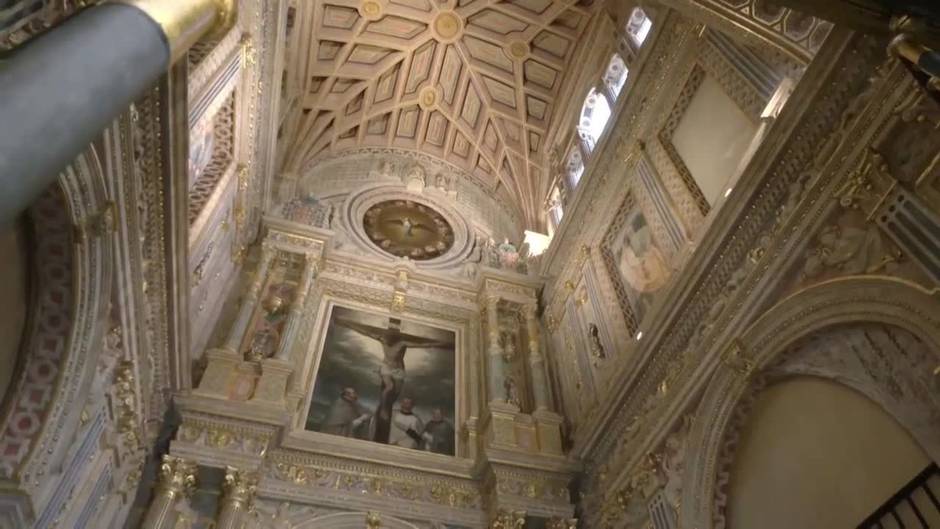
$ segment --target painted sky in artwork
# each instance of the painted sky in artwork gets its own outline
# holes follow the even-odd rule
[[[389,317],[337,306],[333,309],[314,386],[314,393],[306,428],[317,431],[333,403],[345,387],[354,387],[359,395],[359,402],[366,411],[373,413],[378,403],[381,385],[378,373],[383,357],[381,346],[377,341],[333,323],[338,318],[386,329]],[[406,378],[403,390],[399,398],[410,397],[415,400],[415,413],[425,422],[430,418],[434,406],[443,408],[446,419],[454,425],[455,405],[455,352],[453,348],[409,348],[404,359]],[[455,336],[453,332],[405,320],[400,327],[403,333],[441,341],[454,342]]]

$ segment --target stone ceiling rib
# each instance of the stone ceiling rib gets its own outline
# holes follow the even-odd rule
[[[298,3],[295,25],[304,32],[292,43],[290,73],[303,93],[297,95],[296,116],[286,138],[285,171],[299,172],[320,158],[347,149],[369,146],[408,148],[436,156],[463,169],[495,189],[504,185],[529,226],[537,226],[545,178],[547,124],[551,122],[554,102],[592,11],[573,0],[545,0],[541,2],[521,2],[514,0],[476,0],[458,7],[455,0],[431,2],[392,2],[388,0],[314,0]]]

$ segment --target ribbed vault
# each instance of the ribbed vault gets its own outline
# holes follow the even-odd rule
[[[545,140],[557,98],[580,37],[588,25],[592,11],[583,1],[571,0],[318,0],[300,3],[291,11],[292,34],[288,60],[288,89],[296,94],[291,99],[284,142],[284,171],[299,172],[326,154],[367,146],[418,150],[457,165],[493,189],[505,186],[529,224],[536,223],[547,180]]]

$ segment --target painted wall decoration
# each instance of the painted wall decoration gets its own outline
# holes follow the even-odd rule
[[[189,180],[190,184],[196,182],[200,177],[212,158],[214,150],[214,121],[210,119],[206,119],[194,127],[190,132],[190,150],[188,162],[188,166]]]
[[[631,331],[635,331],[652,304],[654,294],[668,282],[671,272],[663,251],[655,239],[651,228],[643,211],[636,207],[632,195],[628,195],[605,236],[603,254],[608,267],[618,291],[618,297],[625,312]]]
[[[418,323],[343,307],[333,306],[315,380],[312,398],[305,429],[341,436],[448,455],[455,455],[455,333]]]
[[[281,208],[280,212],[283,217],[288,220],[316,227],[325,228],[329,228],[333,217],[333,208],[331,204],[323,200],[312,194],[308,194],[302,197],[296,198],[284,204]]]

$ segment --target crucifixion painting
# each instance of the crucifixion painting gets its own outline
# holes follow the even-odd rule
[[[334,307],[323,349],[314,387],[314,393],[307,422],[308,429],[408,448],[454,455],[455,357],[455,336],[452,332],[417,323],[341,307]]]

